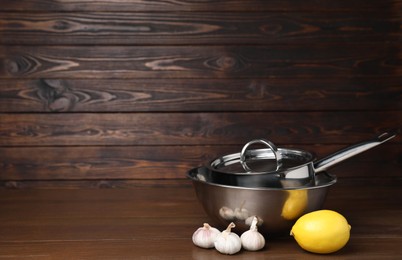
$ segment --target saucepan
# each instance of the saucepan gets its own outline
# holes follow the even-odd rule
[[[315,157],[313,153],[307,151],[296,149],[278,148],[270,141],[263,139],[252,140],[245,145],[240,153],[229,154],[215,159],[209,164],[205,168],[204,172],[212,182],[219,184],[240,186],[247,187],[265,187],[288,188],[296,188],[315,185],[315,176],[320,172],[325,171],[341,162],[387,141],[395,137],[397,131],[390,131],[382,134],[376,137],[345,148],[330,155],[322,159],[315,161]],[[249,149],[255,145],[263,145],[269,147],[260,149]]]

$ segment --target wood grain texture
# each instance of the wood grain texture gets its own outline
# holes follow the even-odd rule
[[[355,142],[374,136],[373,132],[380,133],[389,129],[401,127],[402,113],[397,112],[339,112],[284,112],[278,113],[262,112],[240,113],[131,113],[115,114],[111,113],[85,114],[74,113],[61,116],[57,114],[0,114],[0,146],[10,146],[95,145],[194,145],[241,144],[255,138],[268,137],[277,143],[299,144],[304,143],[344,143]]]
[[[80,0],[25,0],[23,4],[18,1],[8,0],[2,0],[2,10],[7,11],[41,11],[45,10],[50,11],[115,11],[119,12],[134,11],[236,11],[298,11],[302,10],[307,11],[323,11],[327,12],[338,11],[347,12],[359,10],[376,10],[380,9],[387,10],[398,10],[402,5],[400,0],[379,0],[373,1],[353,0],[347,2],[341,1],[318,1],[310,0],[301,2],[296,0],[289,0],[285,1],[277,0],[273,1],[257,0],[214,0],[200,1],[182,0],[178,1],[172,0],[168,1],[156,0],[152,1],[132,0],[104,1]]]
[[[179,185],[159,187],[147,186],[138,186],[133,189],[32,189],[12,190],[0,189],[0,231],[0,258],[15,259],[33,258],[40,259],[179,259],[228,259],[228,256],[220,254],[216,251],[198,248],[191,243],[191,234],[205,222],[210,222],[197,201],[190,183],[184,181]],[[342,250],[325,258],[360,259],[374,259],[378,258],[393,259],[402,255],[401,247],[402,237],[399,231],[402,219],[402,213],[400,208],[401,194],[401,180],[378,182],[375,186],[368,180],[361,180],[353,185],[340,181],[331,188],[326,199],[325,208],[336,210],[345,216],[352,227],[350,242]],[[243,251],[232,257],[242,259],[262,259],[275,258],[298,259],[322,259],[323,255],[314,255],[301,250],[291,236],[269,237],[266,248],[257,252]]]
[[[88,47],[76,46],[72,47],[48,46],[32,47],[28,46],[10,47],[0,46],[0,78],[4,79],[19,78],[184,78],[251,78],[328,77],[385,76],[392,76],[402,72],[401,61],[402,56],[399,44],[364,44],[323,45],[261,46],[167,46],[163,47],[145,46],[140,48],[128,46],[122,47]]]
[[[126,79],[122,80],[84,79],[62,79],[0,80],[0,112],[152,112],[163,111],[167,112],[228,111],[320,111],[375,110],[379,111],[402,110],[402,91],[400,77],[382,77],[369,79],[356,77],[351,79],[336,78],[282,79],[227,79],[223,80],[211,79]]]
[[[81,147],[10,147],[0,148],[0,172],[1,170],[0,180],[5,182],[4,186],[20,186],[14,182],[31,180],[29,181],[103,180],[99,185],[109,186],[108,181],[112,181],[111,186],[116,185],[113,180],[127,181],[136,180],[184,179],[189,170],[198,166],[207,165],[214,159],[226,155],[240,152],[242,145],[229,145],[207,146],[193,145],[195,146],[123,146],[93,147],[89,146]],[[402,178],[402,153],[398,144],[391,143],[382,145],[339,164],[329,170],[330,174],[335,174],[339,179],[356,178],[371,178],[375,177],[390,178]],[[347,145],[307,145],[300,144],[292,146],[286,145],[279,146],[288,148],[295,147],[312,152],[320,159],[345,147]]]
[[[317,147],[319,153],[369,138],[390,128],[402,127],[402,103],[401,0],[301,1],[230,0],[216,1],[169,0],[165,1],[119,0],[102,1],[84,0],[35,0],[19,1],[3,0],[0,9],[0,180],[9,188],[39,185],[61,187],[63,183],[84,187],[88,181],[97,187],[119,185],[140,180],[183,179],[182,173],[207,158],[219,155],[252,139],[264,137],[283,145]],[[384,169],[386,179],[399,179],[401,170],[401,138],[396,138],[383,151],[346,164],[335,170],[340,176],[348,167],[358,174],[345,176],[349,180],[375,176]],[[379,158],[391,162],[384,167]],[[175,150],[181,158],[173,157]]]
[[[397,13],[387,12],[382,11],[362,13],[358,11],[352,15],[343,13],[252,13],[205,12],[177,13],[140,13],[136,12],[126,13],[89,12],[81,13],[74,12],[68,13],[27,13],[23,16],[19,13],[0,13],[0,32],[3,36],[0,40],[0,44],[21,45],[117,45],[146,45],[150,44],[167,45],[186,45],[223,44],[227,45],[240,44],[274,44],[295,42],[299,43],[352,42],[380,42],[399,41],[402,35],[400,27],[402,17]]]

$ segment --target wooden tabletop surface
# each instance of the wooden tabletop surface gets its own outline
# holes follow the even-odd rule
[[[82,188],[78,189],[66,188],[38,189],[31,188],[17,189],[0,189],[0,259],[229,259],[229,256],[223,255],[214,250],[201,249],[193,245],[191,238],[193,232],[209,219],[197,201],[191,184],[186,179],[167,183],[143,183],[121,188]],[[402,180],[396,179],[392,181],[371,178],[366,181],[349,179],[341,179],[330,189],[324,207],[342,213],[348,220],[352,227],[350,241],[343,249],[325,257],[341,259],[397,259],[402,257]],[[322,259],[322,255],[313,254],[302,250],[290,235],[279,238],[268,237],[266,246],[262,251],[254,252],[243,251],[230,257],[234,259]]]

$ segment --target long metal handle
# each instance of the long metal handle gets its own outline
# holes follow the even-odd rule
[[[385,142],[395,137],[400,130],[394,130],[392,131],[386,132],[370,140],[364,141],[346,148],[336,152],[314,163],[315,172],[324,171],[338,163],[372,148]]]

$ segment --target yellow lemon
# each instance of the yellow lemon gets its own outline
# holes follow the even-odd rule
[[[303,189],[299,190],[291,190],[287,191],[288,195],[288,196],[283,206],[281,215],[284,219],[289,220],[297,219],[299,217],[303,214],[307,206],[308,198],[307,190],[306,189]]]
[[[331,210],[318,210],[304,215],[298,219],[292,228],[290,233],[296,240],[300,247],[309,252],[325,254],[337,251],[344,247],[350,238],[350,231],[351,227],[343,215]]]

